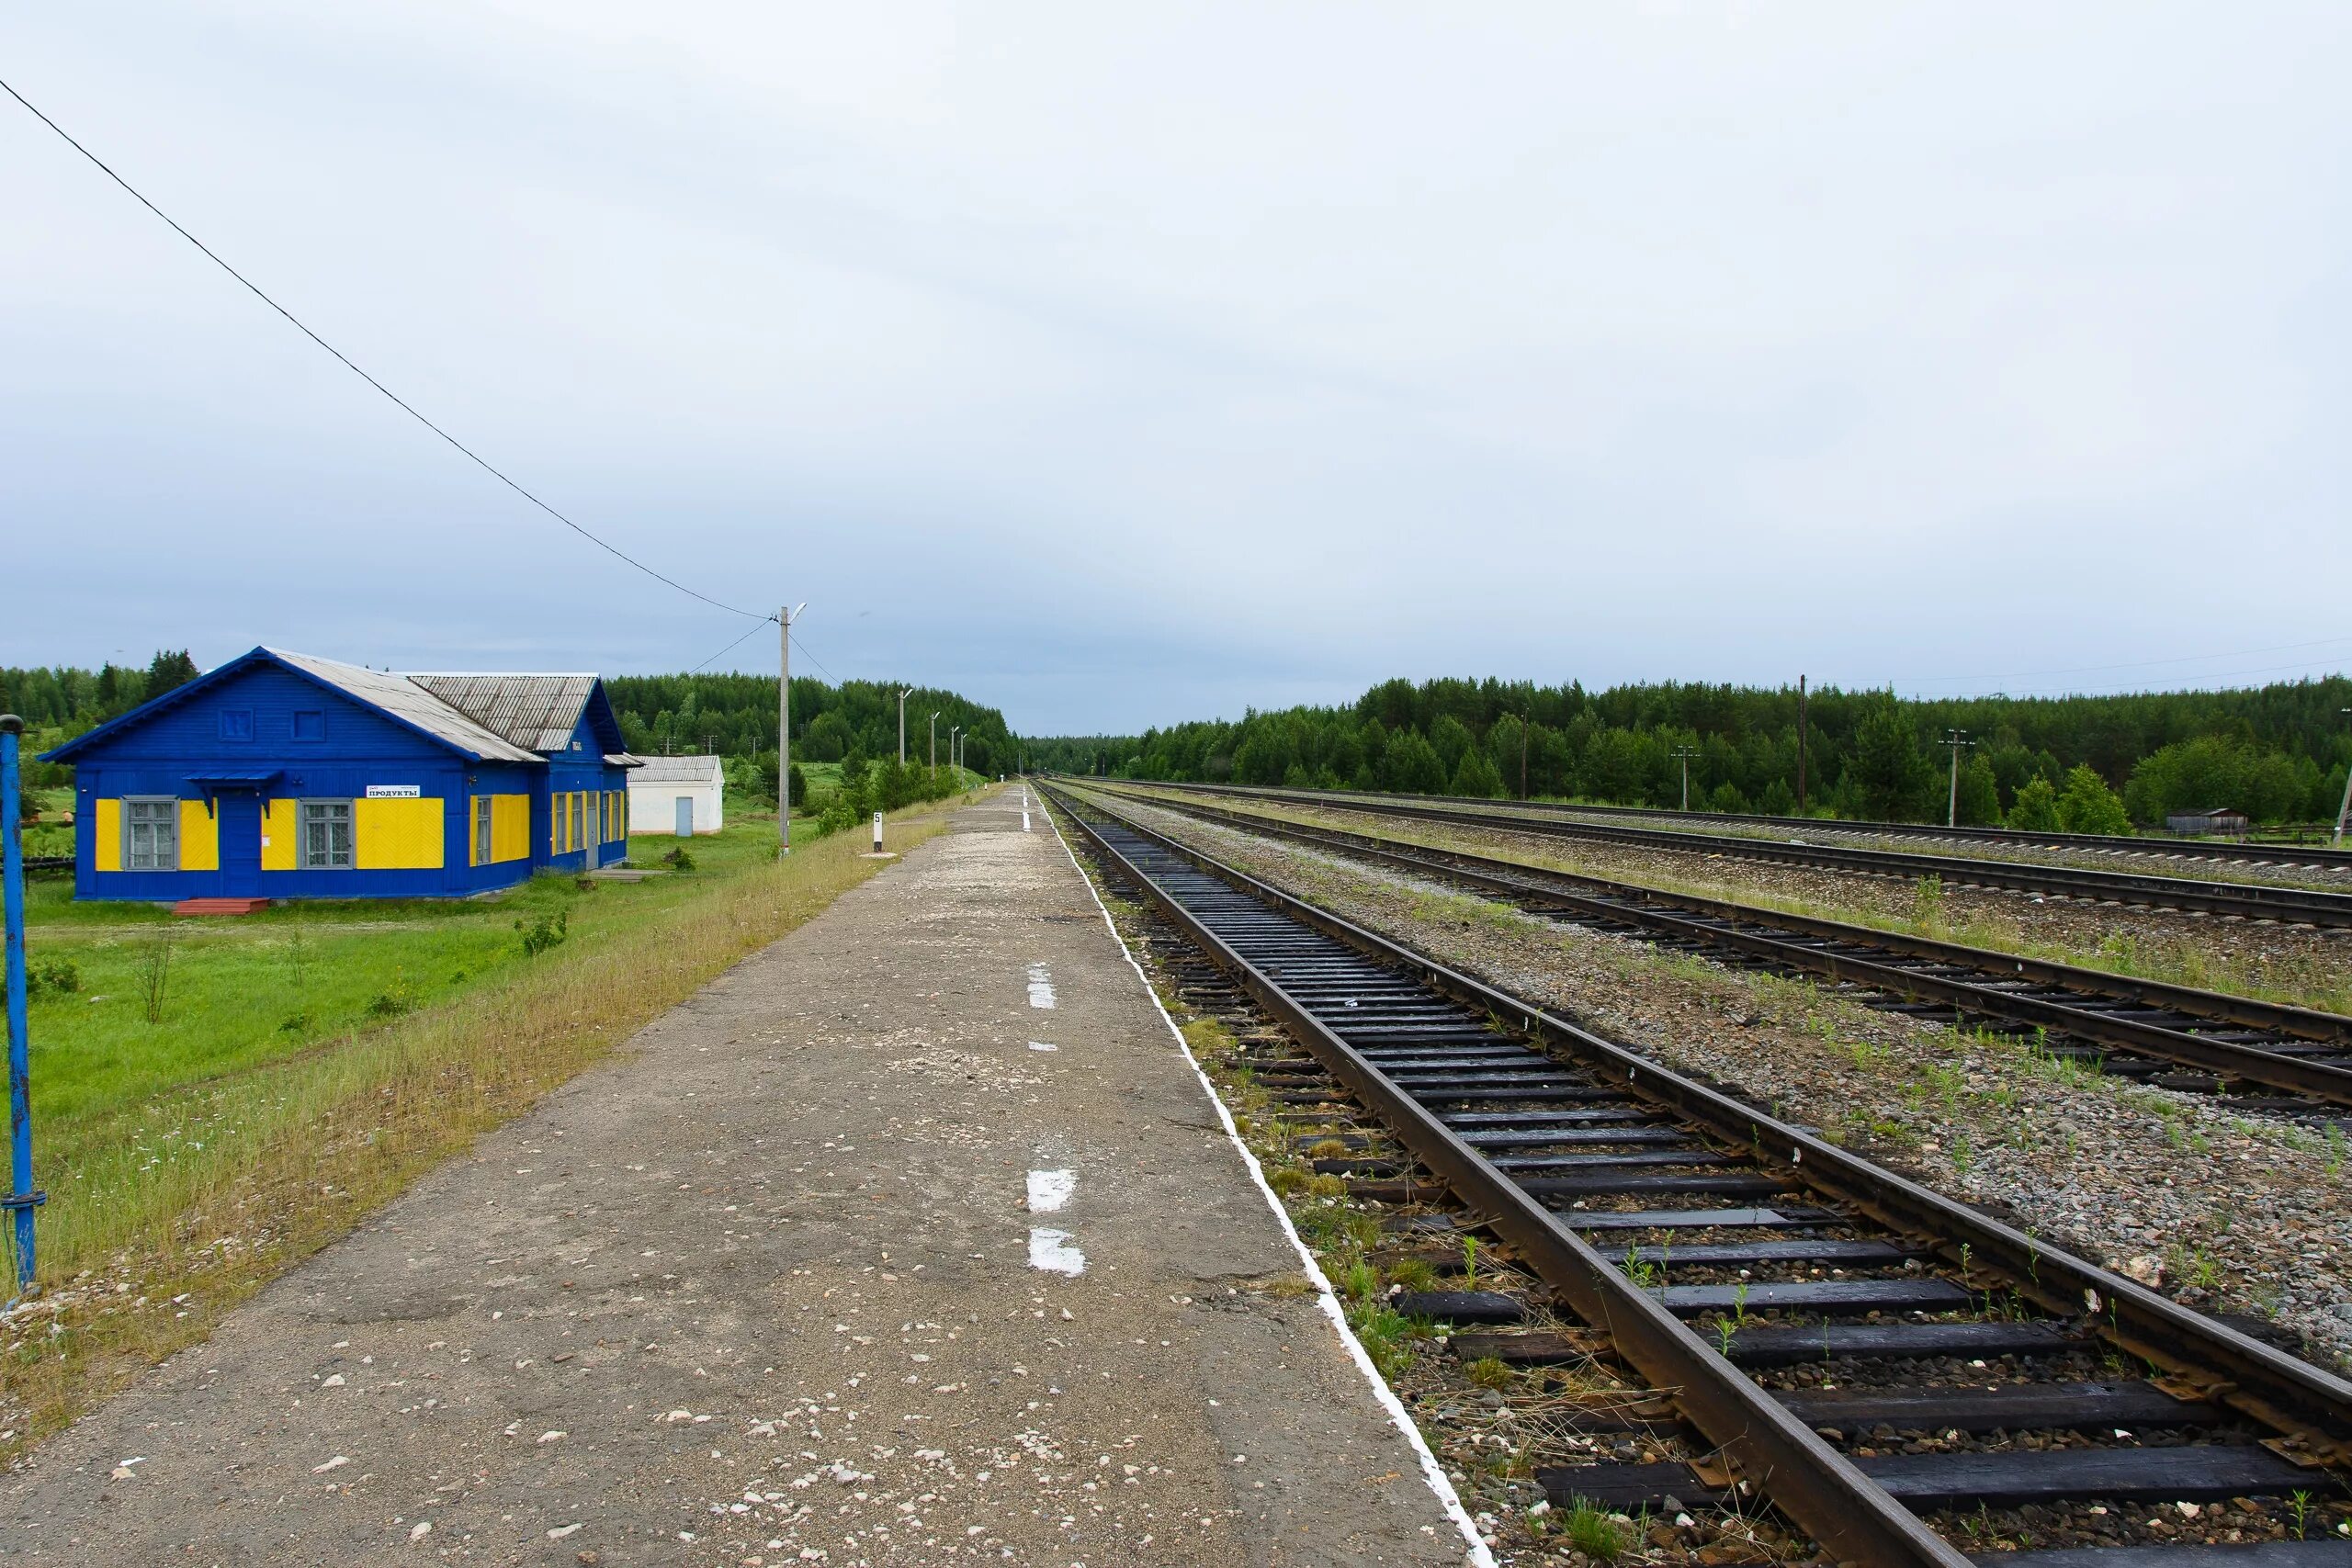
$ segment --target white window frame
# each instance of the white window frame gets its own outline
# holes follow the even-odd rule
[[[181,867],[178,825],[179,799],[174,796],[124,796],[122,802],[122,862],[125,871],[177,872]],[[147,845],[143,864],[140,845],[143,836]]]
[[[493,863],[493,808],[494,795],[474,795],[475,818],[472,828],[476,864],[486,865]]]
[[[298,802],[297,825],[297,859],[299,870],[339,871],[356,869],[356,816],[351,799],[303,798]],[[325,813],[322,818],[329,829],[324,859],[314,859],[311,830],[315,809]],[[332,830],[338,819],[345,830],[341,861],[336,861]]]

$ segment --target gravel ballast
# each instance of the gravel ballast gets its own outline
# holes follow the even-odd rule
[[[2004,1042],[1875,1010],[1802,983],[1754,976],[1464,897],[1445,887],[1124,801],[1148,826],[1549,1008],[1679,1069],[1712,1078],[1947,1194],[1994,1211],[2036,1235],[2150,1283],[2189,1306],[2252,1320],[2240,1325],[2291,1342],[2320,1362],[2352,1370],[2352,1161],[2342,1139],[2281,1122],[2244,1119],[2190,1095],[2138,1086],[2059,1063]]]
[[[1224,804],[1276,818],[1483,854],[1654,888],[1782,908],[2125,974],[2335,1011],[2352,1011],[2352,934],[2265,922],[2207,919],[2150,908],[2078,903],[2009,891],[1941,886],[1929,892],[1916,880],[1408,820],[1360,813],[1235,801]]]

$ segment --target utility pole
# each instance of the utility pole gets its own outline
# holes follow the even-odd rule
[[[1807,814],[1806,744],[1807,733],[1807,687],[1805,675],[1800,675],[1797,767],[1797,814],[1802,817]]]
[[[905,705],[907,697],[913,688],[907,688],[899,693],[899,762],[902,768],[906,761],[905,721]]]
[[[939,711],[935,710],[930,716],[929,723],[930,734],[929,764],[931,769],[935,772],[937,760],[936,755],[936,718],[941,716]]]
[[[798,606],[780,607],[778,618],[780,628],[779,732],[779,778],[778,788],[780,853],[786,855],[790,853],[789,750],[789,653],[791,623],[797,615],[807,606],[805,601]]]
[[[1688,745],[1678,748],[1672,754],[1681,761],[1681,811],[1689,812],[1689,760],[1699,753]]]
[[[1957,794],[1957,773],[1959,758],[1962,750],[1979,743],[1968,739],[1965,730],[1948,729],[1946,738],[1941,743],[1951,749],[1951,757],[1950,797],[1948,810],[1948,827],[1956,827]]]
[[[2343,842],[2347,828],[2347,818],[2352,818],[2352,772],[2348,772],[2346,788],[2336,821],[2333,840],[2334,844],[2340,846]],[[2338,710],[2344,716],[2352,716],[2352,707]]]
[[[961,729],[961,726],[955,726],[951,728],[950,747],[950,755],[951,772],[957,768],[956,739]],[[956,782],[960,786],[961,781],[959,775]]]

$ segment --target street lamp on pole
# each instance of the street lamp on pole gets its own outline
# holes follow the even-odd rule
[[[935,709],[929,716],[929,764],[932,770],[935,772],[937,760],[936,753],[936,720],[941,713]]]
[[[907,696],[911,694],[912,688],[902,689],[899,695],[899,761],[902,768],[905,761],[905,705]]]
[[[804,600],[800,604],[786,608],[781,607],[777,617],[780,626],[779,736],[779,814],[780,854],[790,853],[789,748],[789,657],[791,623],[807,605]]]
[[[950,746],[950,758],[951,773],[957,768],[956,740],[962,727],[951,727]],[[956,781],[960,787],[961,781],[959,776]]]

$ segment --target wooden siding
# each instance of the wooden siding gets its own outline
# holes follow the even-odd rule
[[[548,762],[471,759],[277,662],[254,660],[175,704],[167,696],[149,721],[127,724],[74,757],[76,809],[90,829],[78,836],[77,897],[161,901],[204,896],[291,897],[462,897],[512,886],[543,867],[575,874],[615,863],[627,853],[614,818],[597,805],[622,798],[627,771],[604,762],[605,708],[592,703],[571,744]],[[123,800],[140,795],[177,800],[179,870],[127,871]],[[345,868],[302,866],[300,801],[351,802],[355,863]],[[490,803],[491,858],[475,863],[472,811],[477,798]],[[565,825],[581,824],[560,852],[549,850],[556,804],[561,801]],[[323,739],[295,740],[296,715],[316,715],[300,728]],[[415,795],[369,796],[371,786],[415,790]]]
[[[181,800],[178,813],[178,869],[184,872],[214,872],[220,868],[217,817],[206,802],[199,800]]]
[[[353,809],[355,868],[360,870],[437,869],[445,865],[444,842],[445,801],[437,796],[409,799],[354,799]]]
[[[290,872],[299,868],[299,802],[292,799],[271,799],[264,802],[260,864],[263,872]]]
[[[94,869],[103,872],[119,872],[122,868],[121,829],[123,807],[120,798],[103,798],[93,801],[93,807],[83,814],[82,819],[91,822],[96,831],[92,835]]]

